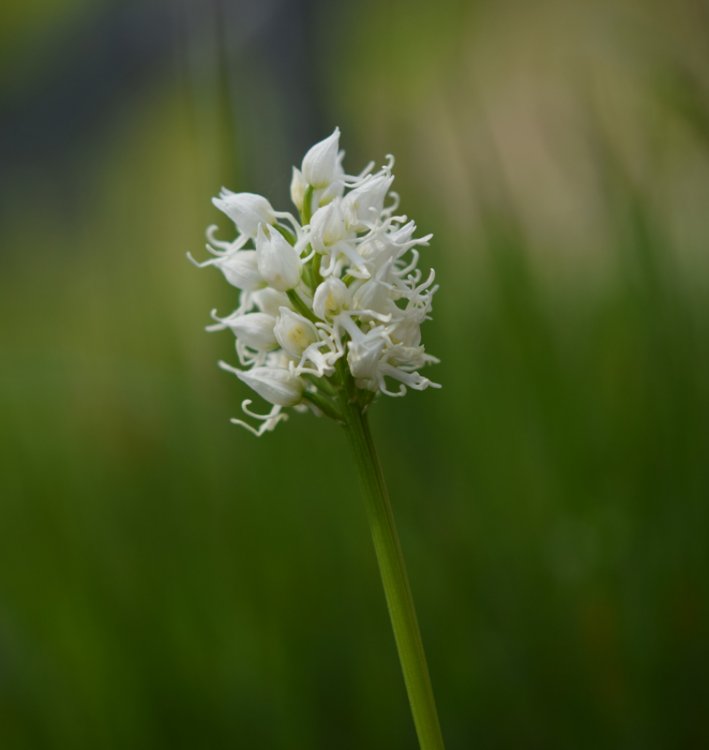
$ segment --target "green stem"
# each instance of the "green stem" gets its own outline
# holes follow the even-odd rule
[[[317,322],[318,319],[294,289],[286,291],[288,298],[295,309],[302,315],[313,322]]]
[[[320,272],[321,263],[322,257],[320,254],[316,253],[312,260],[312,264],[314,280],[316,287],[322,279]]]
[[[354,450],[365,490],[368,517],[383,586],[405,683],[421,750],[445,750],[412,596],[390,501],[381,466],[378,459],[366,416],[359,405],[350,401],[347,405],[345,427]]]
[[[309,185],[306,190],[303,202],[303,207],[301,213],[301,220],[303,225],[309,224],[312,216],[312,199],[314,190],[312,186]]]
[[[313,392],[305,392],[302,397],[313,404],[329,417],[336,420],[340,420],[340,415],[336,404],[329,398],[321,393]]]

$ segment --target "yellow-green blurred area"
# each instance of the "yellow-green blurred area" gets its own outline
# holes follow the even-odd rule
[[[300,414],[259,440],[228,423],[249,393],[217,360],[236,361],[230,333],[204,333],[214,307],[224,315],[236,306],[235,292],[214,269],[194,269],[184,253],[202,258],[206,225],[233,232],[209,201],[221,187],[262,193],[286,210],[291,169],[310,145],[340,126],[348,173],[393,152],[403,209],[435,237],[421,264],[435,267],[440,288],[423,341],[442,362],[426,373],[444,388],[376,402],[372,420],[395,504],[448,749],[709,748],[709,7],[693,0],[355,2],[184,0],[172,2],[2,0],[0,27],[0,743],[2,750],[208,748],[395,750],[416,746],[351,455],[337,424]]]

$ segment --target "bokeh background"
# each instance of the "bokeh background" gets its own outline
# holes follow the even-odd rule
[[[402,207],[436,238],[422,260],[436,268],[441,287],[424,341],[443,361],[429,373],[444,389],[377,403],[372,418],[394,500],[449,750],[507,748],[709,748],[709,742],[709,13],[702,0],[387,1],[263,0],[2,0],[0,33],[0,745],[4,750],[210,748],[402,750],[416,746],[351,457],[337,425],[301,415],[259,440],[231,425],[246,388],[215,366],[219,358],[234,360],[231,335],[204,333],[211,309],[232,310],[235,297],[216,271],[192,268],[184,252],[202,253],[205,225],[222,221],[209,200],[221,186],[264,193],[285,208],[291,169],[309,145],[341,126],[348,172],[394,152]]]

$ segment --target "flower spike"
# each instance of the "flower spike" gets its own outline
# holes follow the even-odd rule
[[[274,407],[266,416],[250,412],[249,403],[242,405],[246,416],[261,423],[255,428],[239,420],[233,420],[261,436],[286,418],[285,408],[341,416],[346,408],[343,397],[366,408],[377,395],[399,397],[409,389],[420,390],[438,385],[419,374],[418,369],[436,361],[422,346],[420,325],[430,317],[435,289],[433,270],[425,277],[418,268],[419,248],[428,244],[432,235],[415,238],[416,224],[403,215],[395,215],[400,197],[392,191],[394,158],[390,155],[376,172],[372,162],[357,175],[345,174],[338,127],[332,133],[307,151],[299,168],[293,167],[289,193],[301,219],[286,211],[276,210],[264,196],[223,189],[212,202],[234,222],[238,234],[230,241],[218,240],[214,224],[207,229],[208,250],[212,257],[195,265],[216,267],[239,293],[239,307],[225,318],[213,313],[214,322],[207,330],[231,330],[235,337],[239,368],[220,363]]]

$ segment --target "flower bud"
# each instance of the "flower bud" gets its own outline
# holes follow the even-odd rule
[[[313,300],[313,310],[318,317],[323,320],[334,318],[338,314],[348,306],[350,295],[349,290],[343,281],[334,276],[330,276],[319,284],[315,292]]]
[[[303,316],[286,307],[282,307],[277,321],[274,328],[274,335],[279,345],[292,357],[299,358],[308,346],[318,340],[318,332],[314,325]]]
[[[259,367],[254,367],[247,371],[235,370],[238,377],[259,395],[271,404],[281,406],[293,406],[301,401],[304,388],[304,384],[302,380],[285,368]]]
[[[261,275],[268,285],[279,291],[285,292],[295,287],[299,283],[301,272],[301,264],[297,252],[283,237],[279,232],[271,230],[263,224],[260,224],[256,238],[256,253],[258,270]]]
[[[278,346],[274,333],[274,326],[276,322],[274,317],[262,312],[254,312],[228,318],[223,321],[233,332],[241,343],[253,349],[261,351],[267,351]]]
[[[339,142],[340,132],[337,126],[330,136],[311,147],[304,157],[302,163],[302,175],[307,183],[315,188],[324,188],[341,177],[342,170],[339,153]]]
[[[303,210],[305,195],[307,188],[307,183],[301,171],[294,167],[293,168],[292,177],[290,185],[290,195],[293,203],[299,211]]]
[[[271,225],[277,221],[273,208],[268,200],[262,196],[248,192],[234,193],[223,188],[218,198],[213,198],[214,205],[226,214],[236,225],[240,233],[250,238],[255,237],[260,223]]]
[[[258,270],[256,252],[255,250],[240,250],[212,261],[220,269],[229,283],[242,290],[252,291],[264,286],[264,282]]]

